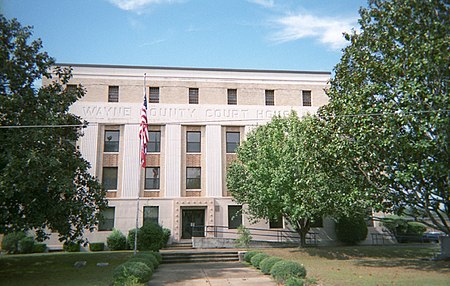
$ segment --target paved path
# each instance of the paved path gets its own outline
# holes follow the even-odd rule
[[[155,272],[148,285],[151,286],[160,286],[164,285],[177,286],[198,286],[202,285],[207,286],[238,286],[242,285],[249,286],[274,286],[278,285],[271,278],[271,276],[262,274],[260,271],[239,262],[210,262],[208,263],[193,263],[171,264],[161,264]]]

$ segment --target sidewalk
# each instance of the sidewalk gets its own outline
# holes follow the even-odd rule
[[[260,271],[239,262],[209,262],[207,263],[193,263],[171,264],[161,264],[154,274],[148,285],[151,286],[160,286],[164,285],[177,286],[198,286],[202,285],[209,286],[238,286],[242,285],[251,286],[276,286],[277,284],[271,278],[271,276],[262,274]]]

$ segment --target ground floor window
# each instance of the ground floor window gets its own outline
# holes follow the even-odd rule
[[[143,223],[144,225],[147,223],[154,223],[159,224],[159,206],[144,206],[144,212]]]
[[[238,205],[231,205],[229,206],[228,207],[228,228],[231,229],[237,229],[241,224],[242,226],[242,206]]]
[[[269,227],[272,228],[283,228],[283,218],[281,214],[277,217],[269,220]]]
[[[101,231],[110,231],[114,228],[115,208],[116,207],[108,207],[101,213],[102,217],[99,221],[98,230]]]

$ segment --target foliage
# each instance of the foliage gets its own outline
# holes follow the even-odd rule
[[[86,124],[78,117],[68,112],[70,106],[84,95],[84,90],[79,86],[73,90],[65,88],[71,77],[71,69],[53,68],[54,60],[41,50],[42,44],[40,40],[31,40],[32,32],[30,27],[22,27],[16,19],[8,20],[0,15],[1,46],[0,51],[0,125],[15,127],[0,129],[0,233],[7,233],[20,230],[36,230],[36,240],[43,240],[48,236],[47,229],[58,233],[61,241],[80,239],[86,229],[93,230],[98,220],[98,213],[106,207],[105,191],[101,189],[100,183],[88,171],[90,164],[82,158],[74,143],[83,134],[80,127],[27,128],[26,126],[56,126],[67,125],[82,126]],[[52,78],[53,82],[41,87],[34,87],[35,81],[43,77]]]
[[[382,219],[382,225],[388,229],[396,238],[398,242],[416,242],[421,240],[423,234],[426,230],[425,225],[417,222],[409,221],[404,217],[395,216],[391,215],[393,216],[388,216]]]
[[[273,117],[271,122],[258,127],[248,134],[247,138],[237,150],[237,160],[230,165],[227,174],[227,186],[237,202],[241,204],[247,204],[249,214],[256,219],[276,219],[281,214],[299,234],[301,238],[301,245],[306,245],[306,235],[310,229],[310,223],[315,218],[328,215],[348,213],[357,208],[365,208],[368,204],[368,199],[359,189],[355,187],[358,177],[343,176],[350,167],[340,163],[334,159],[333,152],[324,147],[333,133],[327,126],[315,118],[308,116],[301,119],[293,112],[287,118]]]
[[[103,251],[105,247],[105,244],[102,242],[98,242],[94,243],[89,243],[89,250],[92,251]]]
[[[163,244],[164,238],[163,230],[161,226],[155,223],[146,223],[145,225],[138,229],[137,238],[137,249],[141,251],[145,251],[150,250],[155,251],[159,251],[159,250]],[[134,248],[135,234],[135,229],[129,230],[128,239],[129,246],[132,250]]]
[[[251,261],[252,257],[259,253],[260,253],[262,252],[254,251],[249,251],[245,253],[244,256],[244,260],[249,263],[251,263]]]
[[[114,228],[112,232],[107,238],[107,245],[110,250],[123,250],[127,249],[127,240],[125,235],[119,230],[115,228]]]
[[[268,255],[264,253],[259,253],[255,255],[251,258],[251,260],[250,261],[253,266],[259,269],[260,262],[266,258],[268,257]]]
[[[136,256],[126,260],[129,262],[141,262],[145,264],[153,271],[155,270],[155,264],[149,259],[142,257],[136,257]]]
[[[27,236],[24,232],[13,232],[7,234],[3,237],[2,244],[2,249],[11,254],[15,254],[19,253],[19,241]]]
[[[279,283],[285,283],[288,279],[292,277],[297,278],[305,278],[307,273],[306,274],[306,270],[303,265],[300,264],[296,262],[292,261],[281,260],[273,265],[271,272],[271,274],[275,280]]]
[[[65,242],[63,246],[63,249],[68,252],[80,252],[81,248],[81,246],[79,242]]]
[[[161,248],[163,248],[167,247],[167,245],[169,241],[171,234],[171,230],[167,228],[163,228],[163,236]]]
[[[284,285],[287,286],[301,286],[305,285],[305,280],[300,278],[294,277],[289,277],[291,278],[287,279]]]
[[[335,135],[331,143],[343,147],[342,152],[335,152],[341,161],[352,163],[355,174],[364,178],[363,188],[376,199],[378,209],[393,213],[407,215],[426,225],[449,234],[450,194],[449,178],[450,106],[449,86],[450,76],[450,40],[449,36],[450,18],[450,6],[447,1],[435,0],[408,0],[402,1],[388,0],[384,1],[372,0],[367,9],[360,9],[360,30],[345,35],[350,45],[345,48],[340,62],[335,68],[335,75],[328,90],[329,104],[319,110],[320,117],[333,130]]]
[[[33,251],[34,246],[35,242],[33,237],[27,236],[19,240],[18,247],[19,253],[25,254],[28,253],[32,253]]]
[[[42,253],[46,252],[47,248],[47,245],[44,243],[34,243],[33,247],[33,251],[31,252],[36,253]]]
[[[368,229],[365,218],[359,215],[348,217],[342,217],[337,220],[335,227],[337,239],[342,242],[352,245],[357,243],[366,239],[368,233]]]
[[[139,258],[141,258],[151,262],[154,266],[155,270],[159,265],[161,261],[158,259],[162,259],[161,255],[159,253],[148,251],[150,252],[141,252],[137,253],[134,257]]]
[[[127,280],[128,277],[133,276],[137,278],[137,282],[142,283],[149,281],[153,273],[151,269],[144,263],[140,262],[125,262],[114,269],[113,278],[115,284],[119,284]]]
[[[282,260],[280,257],[268,256],[260,262],[259,267],[262,273],[266,274],[270,274],[270,272],[272,268],[275,263]]]
[[[238,237],[236,240],[236,247],[243,247],[248,249],[251,241],[252,239],[252,235],[251,237],[250,232],[244,225],[240,225],[237,229],[237,233]]]

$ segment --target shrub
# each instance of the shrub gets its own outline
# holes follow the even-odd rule
[[[287,279],[284,285],[287,286],[301,286],[305,285],[305,283],[304,279],[294,277],[290,277],[292,278]]]
[[[32,253],[33,251],[34,242],[34,238],[27,236],[19,240],[18,247],[19,254],[20,253]]]
[[[352,245],[357,243],[366,239],[368,232],[367,224],[363,216],[355,216],[353,217],[343,217],[339,219],[336,224],[336,235],[338,240],[344,243]]]
[[[3,237],[2,244],[2,249],[6,251],[7,253],[11,254],[15,254],[19,253],[19,241],[27,236],[24,232],[13,232],[8,234],[7,234]]]
[[[250,234],[250,232],[245,226],[241,225],[237,228],[238,239],[237,237],[236,242],[236,246],[239,247],[249,248],[250,243],[252,239],[252,237]]]
[[[270,256],[264,253],[259,253],[255,255],[251,258],[251,264],[257,268],[259,268],[260,262],[264,259]]]
[[[125,235],[119,230],[114,228],[112,232],[107,238],[107,245],[110,250],[123,250],[127,249],[127,240]]]
[[[89,250],[92,251],[103,251],[105,247],[105,244],[102,242],[98,242],[96,243],[90,243],[89,246]]]
[[[271,270],[271,274],[278,283],[285,283],[288,279],[292,277],[297,278],[305,278],[306,276],[306,270],[303,265],[300,264],[296,262],[290,261],[281,260],[281,261],[275,263],[272,268]]]
[[[80,252],[80,243],[70,242],[66,242],[65,244],[64,242],[63,248],[65,251],[70,252]]]
[[[408,222],[406,218],[397,216],[390,215],[382,219],[382,225],[387,228],[390,232],[394,234],[398,242],[402,243],[405,242],[414,242],[421,241],[422,235],[426,231],[426,227],[422,224],[417,222]]]
[[[277,257],[269,256],[261,261],[259,265],[259,267],[262,273],[266,274],[270,274],[270,272],[272,268],[275,263],[282,260],[281,258]]]
[[[135,256],[127,260],[127,262],[141,262],[147,265],[152,271],[152,273],[155,269],[155,265],[148,259],[141,257],[137,257]]]
[[[114,269],[113,275],[114,283],[121,285],[126,281],[132,276],[137,278],[137,282],[142,283],[147,282],[151,277],[153,273],[151,269],[144,263],[140,262],[125,262]]]
[[[133,257],[140,258],[150,261],[154,266],[154,268],[158,268],[160,262],[157,258],[155,254],[155,252],[142,252],[138,253]]]
[[[251,263],[251,260],[253,256],[261,252],[255,251],[248,251],[250,252],[246,252],[244,256],[244,260],[249,263]]]
[[[137,236],[137,249],[141,251],[151,250],[154,251],[158,251],[163,243],[163,230],[161,226],[157,224],[153,223],[148,223],[138,229]],[[128,239],[129,245],[132,250],[134,247],[135,229],[129,230]]]
[[[163,236],[161,248],[165,248],[167,245],[171,235],[171,233],[170,229],[164,228],[163,229]]]
[[[47,245],[44,243],[35,243],[33,247],[33,253],[44,253],[47,249]]]

